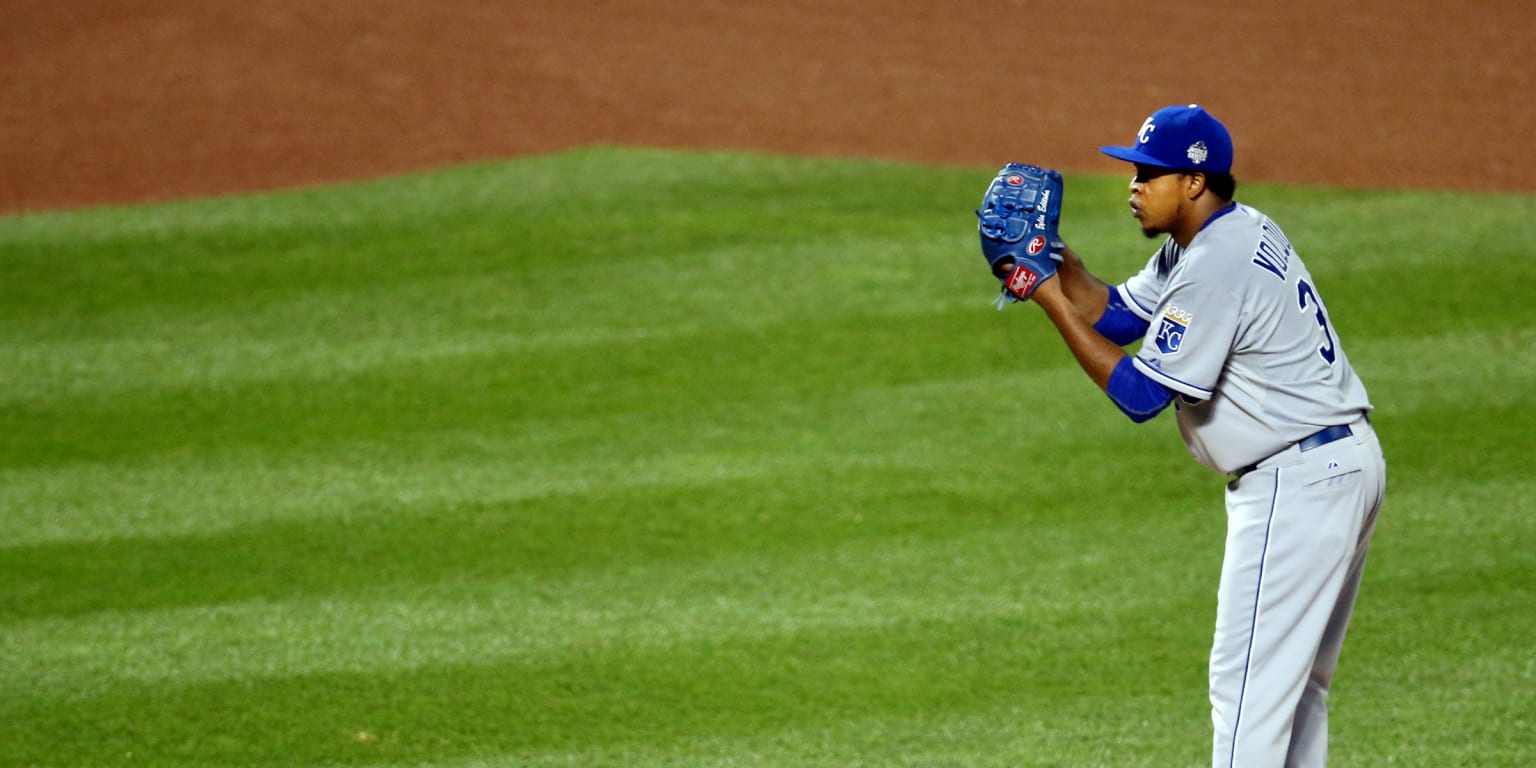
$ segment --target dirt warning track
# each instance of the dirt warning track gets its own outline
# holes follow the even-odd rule
[[[325,5],[286,0],[253,4],[178,0],[12,0],[0,39],[0,213],[160,200],[335,182],[598,143],[863,156],[984,167],[1015,159],[1080,172],[1122,172],[1120,165],[1097,154],[1099,144],[1127,142],[1145,115],[1169,103],[1199,101],[1227,122],[1236,139],[1239,179],[1359,186],[1536,192],[1536,98],[1536,11],[1522,0],[1468,3],[1365,0],[1340,7],[1322,0],[1214,5],[1186,0],[1144,6],[1115,0],[950,2],[613,0],[609,2],[400,0]]]

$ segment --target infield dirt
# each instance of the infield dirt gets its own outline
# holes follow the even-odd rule
[[[594,144],[719,148],[873,157],[988,168],[1012,159],[1081,172],[1125,172],[1096,151],[1100,144],[1127,143],[1145,115],[1169,103],[1200,102],[1226,121],[1236,137],[1238,178],[1350,186],[1536,192],[1536,47],[1536,8],[1525,0],[1242,3],[996,0],[982,2],[817,0],[750,2],[656,0],[483,2],[419,0],[325,3],[273,0],[256,4],[183,0],[11,0],[0,39],[0,213],[162,200],[336,182]]]

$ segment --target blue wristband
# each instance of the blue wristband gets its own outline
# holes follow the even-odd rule
[[[1118,346],[1124,346],[1144,337],[1150,324],[1135,314],[1123,301],[1118,290],[1111,286],[1109,301],[1102,316],[1093,326],[1095,330]]]

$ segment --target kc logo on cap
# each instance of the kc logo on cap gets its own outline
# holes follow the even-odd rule
[[[1164,107],[1147,118],[1137,132],[1134,144],[1128,147],[1103,146],[1100,151],[1111,157],[1133,163],[1172,169],[1196,169],[1210,173],[1230,173],[1233,157],[1233,149],[1230,135],[1222,123],[1197,104]]]

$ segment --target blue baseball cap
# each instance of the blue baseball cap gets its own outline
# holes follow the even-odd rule
[[[1131,147],[1103,146],[1100,151],[1111,157],[1129,162],[1172,169],[1195,170],[1218,174],[1230,173],[1233,157],[1233,148],[1230,136],[1223,124],[1197,104],[1184,106],[1169,106],[1155,112],[1143,123]]]

